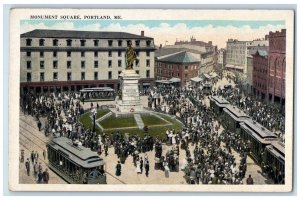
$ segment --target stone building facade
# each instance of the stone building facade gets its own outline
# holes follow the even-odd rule
[[[83,88],[90,87],[110,87],[118,90],[119,84],[118,76],[125,67],[125,53],[127,46],[127,42],[131,40],[135,51],[137,52],[137,60],[135,63],[134,68],[141,77],[140,84],[141,87],[146,87],[154,85],[154,54],[155,48],[153,38],[144,36],[144,31],[141,31],[141,35],[137,35],[124,32],[103,32],[81,31],[49,30],[35,30],[21,34],[21,54],[20,67],[21,73],[20,77],[21,87],[21,91],[26,90],[34,90],[36,93],[50,91],[77,91]]]

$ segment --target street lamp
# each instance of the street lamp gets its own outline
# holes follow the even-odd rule
[[[92,111],[93,117],[93,132],[95,132],[96,118],[97,111],[94,107]]]

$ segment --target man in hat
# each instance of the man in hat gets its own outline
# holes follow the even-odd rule
[[[253,179],[252,178],[250,174],[246,181],[247,184],[249,185],[253,185],[254,183]]]
[[[49,175],[47,167],[43,173],[43,182],[44,184],[48,184],[49,179]]]
[[[38,161],[36,161],[33,167],[34,169],[34,174],[36,181],[38,177],[39,166],[37,162]]]
[[[147,178],[149,174],[149,167],[150,169],[149,165],[149,161],[145,159],[145,173]]]
[[[121,174],[121,165],[119,160],[118,163],[116,166],[116,176],[120,176]]]
[[[29,177],[30,175],[30,162],[28,157],[27,160],[25,163],[27,174]]]

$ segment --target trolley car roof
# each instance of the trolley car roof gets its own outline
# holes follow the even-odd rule
[[[281,154],[283,153],[279,151],[275,148],[274,147],[273,145],[268,145],[267,147],[266,145],[266,150],[268,151],[276,157],[280,159],[278,160],[282,160],[284,164],[285,158],[285,154]]]
[[[210,99],[219,105],[223,104],[228,105],[229,103],[225,98],[218,96],[213,96],[211,97],[210,98]]]
[[[95,87],[93,88],[85,88],[80,90],[80,92],[96,92],[109,91],[113,91],[115,90],[109,87]]]
[[[245,130],[249,134],[253,136],[251,137],[255,137],[258,140],[265,144],[269,144],[273,141],[278,139],[276,135],[269,130],[264,127],[260,124],[249,119],[250,120],[245,120],[244,122],[240,124],[241,128]]]
[[[72,161],[85,168],[91,168],[100,166],[104,164],[104,160],[100,158],[97,153],[94,152],[89,149],[82,146],[77,146],[73,145],[73,143],[70,139],[62,137],[58,138],[55,138],[50,142],[47,144],[50,146],[54,149],[59,152],[64,156],[71,160]]]
[[[229,104],[230,105],[225,106],[227,107],[223,109],[224,111],[225,112],[229,114],[231,116],[237,121],[242,121],[250,118],[249,117],[248,115],[247,115],[241,110],[237,108],[236,107]]]

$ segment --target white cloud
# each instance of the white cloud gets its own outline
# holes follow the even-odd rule
[[[36,29],[54,29],[79,30],[102,31],[118,31],[127,32],[135,34],[140,34],[141,30],[145,30],[145,36],[153,37],[156,45],[162,44],[165,45],[166,41],[168,41],[167,45],[173,44],[176,40],[189,40],[191,36],[194,36],[197,40],[206,41],[204,42],[211,41],[220,48],[225,47],[226,45],[226,41],[230,38],[241,40],[251,40],[259,38],[262,38],[271,31],[276,31],[286,27],[283,25],[268,25],[253,29],[247,25],[240,27],[235,27],[230,25],[226,26],[216,26],[208,25],[204,27],[195,27],[189,28],[185,23],[179,23],[173,26],[167,23],[162,23],[157,27],[149,27],[144,24],[131,24],[123,27],[120,23],[113,23],[108,26],[103,27],[98,23],[86,25],[79,28],[75,28],[73,22],[60,22],[62,23],[57,23],[52,26],[47,26],[43,23],[32,25],[27,23],[23,24],[21,28],[22,33]]]

